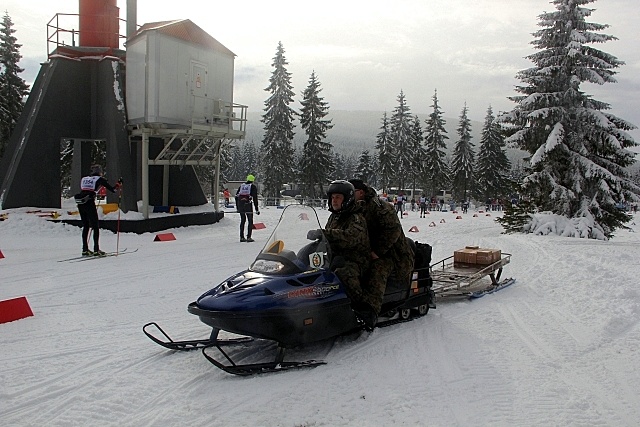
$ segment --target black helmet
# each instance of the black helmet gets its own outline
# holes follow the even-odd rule
[[[332,193],[337,193],[342,194],[344,198],[340,211],[344,210],[353,204],[355,200],[355,192],[354,187],[349,181],[343,180],[336,180],[331,182],[327,191],[327,196],[329,199],[329,211],[334,212],[330,201]]]

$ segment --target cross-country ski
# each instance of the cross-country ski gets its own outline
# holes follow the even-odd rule
[[[118,251],[106,252],[102,255],[83,255],[69,258],[61,260],[58,260],[58,262],[74,262],[90,260],[102,258],[106,257],[122,255],[126,253],[132,253],[137,252],[138,248],[132,251],[127,251],[129,249],[125,248]]]

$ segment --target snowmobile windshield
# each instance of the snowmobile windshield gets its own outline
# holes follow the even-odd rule
[[[330,254],[328,242],[322,233],[314,239],[308,239],[308,231],[322,229],[317,214],[313,207],[301,205],[289,205],[283,211],[279,221],[273,232],[263,248],[249,269],[258,273],[278,275],[299,273],[307,271],[313,271],[324,268],[328,268],[330,260]]]

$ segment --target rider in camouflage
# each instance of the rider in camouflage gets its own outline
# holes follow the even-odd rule
[[[350,180],[355,189],[356,200],[363,201],[364,205],[363,213],[366,220],[371,247],[370,258],[370,269],[367,276],[368,280],[367,286],[369,289],[367,301],[378,315],[382,304],[388,277],[394,272],[396,280],[409,286],[414,264],[414,252],[405,236],[400,222],[392,205],[381,200],[377,195],[375,190],[359,179]]]
[[[352,184],[344,180],[332,181],[327,192],[329,200],[329,210],[331,214],[323,230],[311,230],[306,237],[313,240],[320,237],[320,233],[324,233],[331,247],[334,256],[342,256],[346,263],[334,271],[345,286],[348,295],[352,301],[352,306],[355,311],[368,327],[372,328],[376,320],[369,315],[361,316],[359,307],[368,299],[363,290],[362,277],[369,267],[370,253],[370,248],[366,222],[362,214],[362,202],[356,202],[354,194],[354,188]]]

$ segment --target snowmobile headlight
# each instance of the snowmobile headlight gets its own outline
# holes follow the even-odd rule
[[[286,266],[282,263],[277,261],[265,260],[256,260],[252,266],[251,265],[251,270],[261,273],[272,273],[270,274],[281,272]]]

